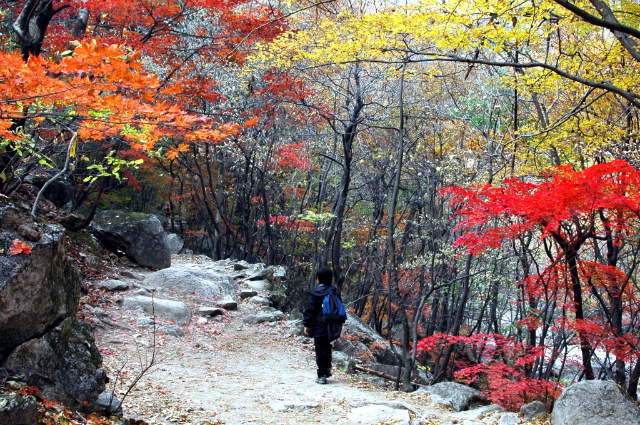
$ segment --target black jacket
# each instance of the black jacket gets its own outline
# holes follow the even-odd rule
[[[327,336],[327,330],[325,325],[322,320],[322,305],[324,297],[334,288],[336,287],[324,285],[318,285],[309,293],[303,319],[303,325],[310,328],[309,336],[315,338],[325,336]]]

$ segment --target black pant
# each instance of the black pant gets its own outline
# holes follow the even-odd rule
[[[323,336],[314,338],[315,351],[316,355],[317,371],[317,377],[329,376],[331,367],[332,347],[330,342],[327,336]]]

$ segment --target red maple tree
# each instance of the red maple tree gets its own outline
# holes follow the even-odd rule
[[[637,287],[631,278],[636,269],[637,260],[627,261],[625,271],[619,268],[619,257],[624,254],[635,255],[638,247],[637,234],[640,223],[640,173],[625,161],[614,161],[595,165],[581,171],[574,170],[569,166],[558,167],[537,180],[507,179],[500,185],[486,185],[467,188],[448,187],[442,193],[451,197],[451,203],[460,222],[455,229],[464,233],[456,240],[456,247],[463,247],[472,254],[478,254],[529,234],[537,235],[547,257],[547,265],[542,272],[530,275],[519,283],[532,307],[543,297],[555,299],[562,307],[562,315],[556,320],[555,327],[573,332],[581,352],[584,379],[594,379],[595,375],[592,363],[596,349],[601,349],[615,357],[613,372],[620,385],[625,383],[625,362],[637,363],[640,356],[640,344],[632,322],[638,316]],[[533,308],[531,317],[522,323],[533,333],[540,324]],[[639,375],[632,373],[628,389],[630,394],[635,395]]]

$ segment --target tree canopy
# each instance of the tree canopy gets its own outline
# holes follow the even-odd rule
[[[217,259],[234,258],[287,266],[286,308],[294,310],[318,267],[330,264],[348,307],[385,337],[405,365],[403,388],[410,389],[413,365],[428,369],[430,382],[456,378],[475,382],[495,401],[509,407],[535,398],[551,403],[562,384],[581,379],[614,379],[636,398],[640,372],[640,346],[637,272],[640,222],[638,130],[640,102],[640,6],[636,0],[494,0],[346,1],[342,0],[275,2],[199,0],[67,1],[24,0],[0,3],[2,47],[0,51],[0,195],[9,197],[33,184],[39,192],[57,178],[70,189],[62,210],[84,216],[83,227],[98,208],[118,208],[162,214],[169,203],[166,229],[181,234],[190,249]],[[28,255],[30,245],[16,239],[11,255]]]

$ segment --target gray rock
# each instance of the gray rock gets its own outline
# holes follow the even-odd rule
[[[264,268],[253,273],[248,276],[247,279],[249,281],[255,281],[266,280],[270,281],[274,280],[275,267],[270,266],[265,268]]]
[[[111,279],[112,280],[100,281],[95,283],[96,287],[104,289],[108,291],[116,292],[117,291],[124,291],[129,289],[129,286],[127,282],[121,280]]]
[[[518,410],[523,416],[526,421],[531,421],[532,419],[546,415],[546,406],[542,402],[538,401],[534,401],[524,405]]]
[[[374,402],[368,401],[370,402],[354,402],[350,404],[350,407],[360,407],[364,406],[377,405],[389,407],[395,409],[403,410],[407,410],[415,414],[419,413],[418,409],[408,404],[402,402],[388,401],[382,401]]]
[[[315,402],[297,401],[277,401],[270,403],[270,408],[275,412],[297,411],[309,411],[307,410],[315,409],[319,407],[319,403]]]
[[[171,325],[168,325],[164,326],[159,326],[156,331],[157,333],[161,333],[170,336],[178,338],[184,337],[185,335],[184,331],[179,326]]]
[[[238,285],[228,276],[220,273],[204,266],[199,267],[182,265],[161,270],[150,274],[144,279],[143,284],[149,287],[164,288],[173,290],[187,294],[194,294],[198,296],[217,297],[224,299],[237,300]]]
[[[225,313],[224,309],[213,307],[200,307],[196,310],[195,314],[202,317],[213,317],[226,314]]]
[[[398,409],[382,405],[376,405],[372,404],[367,406],[357,407],[351,410],[347,415],[348,419],[355,423],[366,424],[378,423],[380,422],[409,425],[410,421],[409,411],[404,409]]]
[[[286,276],[286,271],[285,267],[281,266],[276,266],[274,270],[273,276],[275,281],[278,282],[282,281]]]
[[[138,280],[142,280],[144,278],[128,270],[122,270],[121,273],[122,276],[127,277]]]
[[[281,311],[275,311],[273,312],[262,312],[255,314],[250,315],[244,318],[242,322],[249,324],[256,324],[266,322],[272,322],[280,320],[285,316]]]
[[[174,233],[168,233],[167,235],[166,233],[167,243],[169,247],[169,250],[172,255],[176,255],[177,254],[181,251],[184,246],[184,242],[180,237],[180,236]]]
[[[268,282],[264,280],[248,280],[244,282],[249,288],[257,291],[261,291],[265,290],[266,286],[267,286]]]
[[[445,399],[442,397],[436,394],[429,394],[429,399],[431,403],[436,404],[442,405],[451,408],[452,404],[450,400]]]
[[[346,373],[354,373],[355,369],[355,361],[344,353],[335,350],[332,354],[332,365]]]
[[[466,409],[473,400],[477,400],[480,396],[480,392],[464,385],[452,382],[443,382],[430,386],[422,387],[416,391],[430,394],[434,394],[439,396],[448,403],[444,403],[448,405],[455,411],[458,412]]]
[[[79,302],[80,278],[75,266],[68,261],[63,242],[64,228],[50,225],[45,227],[42,237],[37,243],[31,243],[32,251],[30,255],[0,255],[0,365],[13,348],[34,338],[41,336],[65,318],[75,316]],[[11,222],[19,220],[20,212],[13,207],[0,208],[0,221],[3,227],[10,227]],[[0,242],[8,246],[17,235],[11,232],[0,232]]]
[[[357,358],[373,358],[377,362],[383,364],[398,365],[398,360],[394,353],[388,348],[388,341],[382,337],[370,327],[363,323],[361,319],[352,313],[347,312],[347,320],[343,326],[342,337],[337,340],[334,344],[335,349],[344,352]],[[346,336],[352,336],[351,340],[359,341],[353,344]]]
[[[140,265],[157,269],[163,269],[171,266],[171,255],[166,237],[161,223],[156,216],[142,213],[128,213],[117,211],[104,211],[96,214],[92,224],[92,232],[104,247],[115,253],[122,252],[130,259]]]
[[[90,326],[86,323],[79,323],[68,317],[63,323],[50,332],[40,338],[31,340],[19,346],[11,353],[3,367],[10,376],[18,377],[29,385],[37,387],[44,398],[60,402],[73,409],[86,410],[82,403],[87,401],[91,407],[106,386],[106,375],[102,367],[102,357],[96,346]]]
[[[564,389],[562,393],[555,403],[551,416],[551,425],[573,425],[577,424],[584,425],[640,425],[640,408],[631,400],[625,394],[614,381],[608,381],[590,380],[576,383]]]
[[[239,294],[238,294],[241,299],[244,299],[252,297],[257,295],[258,293],[258,292],[254,290],[250,290],[245,289],[241,290],[240,290]]]
[[[150,295],[152,293],[150,291],[144,288],[139,288],[141,289],[138,289],[133,292],[135,295],[139,295],[146,296]]]
[[[498,425],[518,425],[522,423],[521,419],[519,417],[516,413],[508,412],[501,415],[499,421],[498,420]]]
[[[95,404],[97,412],[108,416],[113,415],[120,417],[123,415],[122,402],[112,393],[106,391],[100,394]]]
[[[130,309],[140,309],[149,314],[154,314],[158,316],[169,320],[173,320],[176,324],[183,325],[187,323],[191,320],[191,312],[187,306],[182,302],[143,296],[137,296],[135,297],[129,297],[124,299],[123,307]]]
[[[335,351],[342,352],[351,357],[356,359],[361,358],[367,358],[369,359],[374,358],[372,354],[367,345],[364,344],[361,340],[344,338],[344,328],[342,337],[333,342],[333,346]]]
[[[235,311],[238,309],[238,305],[237,301],[233,300],[222,300],[215,303],[215,306],[223,309],[231,311]]]
[[[248,301],[253,304],[265,306],[269,306],[270,304],[270,300],[266,298],[259,296],[254,296],[250,298],[249,299]]]
[[[366,368],[373,370],[377,372],[383,373],[387,375],[395,378],[398,374],[398,373],[401,368],[398,366],[392,365],[388,365],[377,363],[369,363]]]
[[[245,261],[246,260],[242,260],[235,263],[234,264],[233,268],[237,271],[245,270],[250,268],[250,264]]]
[[[458,412],[451,415],[461,420],[478,420],[490,413],[495,412],[504,412],[505,410],[502,406],[496,405],[486,405],[488,406],[483,406],[471,410]]]
[[[390,381],[380,377],[368,375],[365,375],[363,378],[364,380],[373,385],[379,386],[382,387],[387,387]]]
[[[27,240],[32,242],[36,242],[40,240],[41,236],[40,232],[32,225],[24,224],[18,227],[18,232],[21,236]]]
[[[0,424],[7,425],[38,425],[37,406],[36,399],[33,395],[25,396],[18,394],[0,394]]]
[[[140,328],[147,328],[151,327],[155,324],[155,320],[151,317],[143,316],[141,316],[136,319],[136,326]]]

